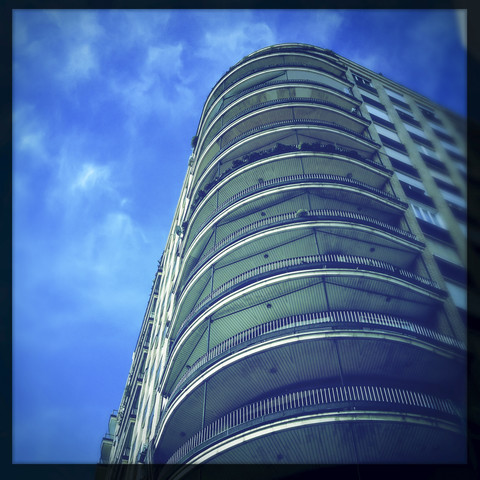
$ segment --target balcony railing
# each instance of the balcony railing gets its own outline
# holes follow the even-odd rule
[[[181,324],[175,342],[177,342],[187,327],[200,312],[226,294],[246,283],[250,283],[279,273],[319,267],[327,269],[332,268],[338,268],[350,270],[361,268],[368,271],[390,275],[430,290],[437,295],[445,298],[447,294],[436,282],[428,278],[422,277],[414,273],[379,260],[358,256],[338,254],[325,254],[321,255],[312,255],[286,259],[273,262],[256,267],[234,277],[214,290],[196,304]]]
[[[238,92],[230,97],[225,98],[221,106],[218,111],[209,113],[205,122],[210,123],[212,119],[208,118],[212,115],[216,116],[226,109],[226,107],[239,98],[260,89],[272,86],[280,86],[284,85],[288,87],[296,86],[296,84],[317,86],[318,87],[329,90],[335,93],[340,94],[352,101],[356,102],[357,106],[362,102],[354,96],[350,91],[341,90],[332,86],[310,80],[303,80],[299,79],[291,80],[284,79],[282,80],[273,80],[254,85]],[[359,115],[361,115],[360,111],[358,110]]]
[[[361,311],[333,311],[329,312],[318,312],[296,315],[273,320],[242,331],[220,343],[196,360],[177,382],[169,398],[168,405],[173,399],[187,380],[197,371],[206,364],[215,361],[226,353],[228,354],[240,347],[253,341],[257,342],[262,341],[261,337],[266,335],[285,330],[311,326],[320,326],[340,328],[365,327],[378,327],[399,332],[459,350],[464,353],[467,349],[464,343],[454,338],[439,333],[433,330],[395,316]]]
[[[414,243],[419,246],[425,245],[418,240],[415,234],[368,216],[354,212],[340,210],[324,209],[315,209],[304,212],[304,216],[298,216],[296,212],[286,213],[277,215],[259,220],[243,227],[230,234],[213,246],[202,255],[194,269],[190,274],[185,283],[185,287],[198,270],[216,253],[228,245],[249,234],[269,227],[309,220],[323,220],[346,221],[353,222],[371,227],[375,227]]]
[[[297,145],[289,145],[277,143],[275,147],[264,150],[251,152],[247,154],[243,154],[231,160],[233,165],[211,182],[210,187],[219,182],[239,168],[247,164],[266,158],[275,157],[289,153],[304,152],[305,155],[310,154],[320,154],[339,155],[358,160],[381,171],[391,175],[393,172],[378,161],[361,156],[357,151],[341,145],[316,142],[312,144],[304,143]],[[216,155],[204,169],[207,170],[216,162],[218,158],[223,152],[223,150]],[[192,207],[193,211],[198,205],[198,199]]]
[[[347,385],[349,386],[317,388],[291,392],[271,397],[251,403],[232,411],[226,415],[219,418],[195,434],[172,455],[166,463],[182,463],[197,449],[206,448],[212,439],[221,435],[226,436],[237,433],[258,424],[273,422],[280,417],[298,416],[331,411],[362,411],[406,413],[414,413],[437,418],[444,418],[455,421],[458,425],[460,418],[460,413],[454,404],[448,399],[442,399],[436,396],[399,388],[365,385]]]
[[[333,73],[333,72],[318,65],[313,65],[299,62],[294,64],[283,64],[264,66],[252,69],[246,68],[246,72],[236,78],[232,78],[235,74],[234,72],[231,78],[222,78],[212,90],[218,89],[207,102],[209,110],[211,106],[216,99],[225,92],[225,89],[230,87],[236,83],[258,72],[267,72],[275,68],[283,70],[299,68],[305,68],[315,70],[326,73],[338,78],[352,86],[354,85],[347,78],[344,72],[337,74]],[[328,61],[336,67],[339,68],[338,65]],[[323,58],[318,61],[325,61]]]
[[[356,117],[366,122],[370,123],[361,113],[359,109],[350,110],[342,107],[334,103],[313,98],[295,97],[290,97],[286,98],[280,98],[258,103],[239,112],[226,123],[221,126],[222,130],[227,130],[230,126],[230,125],[243,116],[253,112],[267,107],[285,104],[287,106],[293,103],[314,104],[333,108],[339,111],[346,113],[350,116],[355,118]],[[211,138],[218,133],[218,131],[213,134],[208,132],[206,138]],[[364,125],[365,128],[368,125]],[[349,131],[353,132],[355,131],[351,130]],[[358,132],[357,135],[361,135]]]
[[[388,200],[405,209],[409,206],[394,195],[359,181],[355,179],[344,176],[329,174],[310,174],[301,174],[284,176],[264,181],[246,188],[229,198],[216,208],[200,226],[198,230],[199,232],[221,212],[229,206],[242,199],[260,191],[276,187],[298,183],[309,182],[346,185],[359,188],[363,190],[374,194]]]
[[[328,122],[310,119],[292,119],[290,120],[286,120],[268,123],[248,130],[230,140],[227,144],[223,146],[221,151],[224,151],[234,144],[256,133],[267,130],[286,126],[290,126],[294,127],[298,125],[313,125],[323,127],[332,128],[347,133],[352,136],[368,143],[373,147],[378,148],[381,146],[363,134],[360,134],[348,128],[334,122]]]

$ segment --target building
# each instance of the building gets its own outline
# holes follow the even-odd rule
[[[466,460],[465,410],[466,330],[466,138],[464,120],[426,98],[331,51],[304,44],[285,44],[264,48],[245,57],[224,74],[207,98],[192,145],[193,150],[169,237],[157,271],[120,407],[110,418],[109,433],[102,441],[101,463],[281,463],[460,463]]]

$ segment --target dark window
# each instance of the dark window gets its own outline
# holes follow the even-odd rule
[[[386,111],[386,109],[383,104],[374,100],[369,97],[362,95],[361,95],[363,100],[367,103],[376,107],[382,110]]]
[[[393,123],[383,119],[371,113],[370,114],[370,115],[373,121],[374,122],[381,125],[385,126],[393,130],[395,130],[395,127]]]
[[[446,150],[450,157],[454,159],[459,160],[464,163],[466,163],[466,159],[465,157],[461,155],[451,151],[448,149],[446,149]]]
[[[404,153],[406,153],[407,152],[405,146],[401,143],[391,139],[383,135],[379,134],[380,140],[381,138],[382,143],[390,147],[392,147]]]
[[[429,206],[434,207],[434,203],[432,199],[427,195],[425,191],[417,187],[402,181],[400,181],[406,195],[408,197]]]
[[[389,157],[390,160],[394,169],[403,173],[406,173],[414,177],[419,178],[421,178],[420,177],[416,168],[403,162],[402,162],[391,157]]]
[[[396,109],[397,113],[402,120],[415,126],[421,127],[421,124],[412,116],[402,111]]]
[[[466,285],[466,278],[467,274],[466,270],[462,267],[440,258],[435,256],[438,266],[443,276],[454,281],[463,285]]]
[[[453,215],[459,220],[465,222],[466,222],[467,218],[467,214],[466,209],[464,209],[450,202],[447,202]]]
[[[424,234],[454,246],[453,240],[447,230],[425,221],[417,218],[418,223],[420,227]]]
[[[410,106],[406,103],[396,98],[389,96],[389,98],[392,102],[393,103],[397,105],[410,110]]]
[[[371,80],[370,80],[355,73],[352,73],[353,77],[356,84],[362,87],[362,88],[369,87],[368,90],[372,90],[376,93],[377,93],[376,89],[374,89],[371,85]]]
[[[447,168],[445,166],[441,161],[430,156],[424,153],[420,153],[421,156],[427,165],[436,170],[442,172],[447,172]]]
[[[433,129],[433,130],[438,138],[442,139],[454,145],[455,145],[455,141],[454,138],[449,135],[435,129]]]
[[[419,107],[420,111],[421,111],[425,118],[426,118],[431,121],[440,125],[442,125],[442,122],[436,116],[434,112],[420,106]]]
[[[410,132],[408,132],[412,139],[417,142],[427,146],[429,147],[433,147],[433,144],[428,140],[424,138],[409,131]]]
[[[434,177],[435,182],[440,188],[444,190],[458,195],[461,196],[461,190],[457,187],[456,186]]]

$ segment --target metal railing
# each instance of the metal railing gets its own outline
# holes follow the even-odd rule
[[[254,85],[238,92],[231,96],[224,98],[221,107],[215,113],[213,112],[208,113],[204,125],[208,122],[209,123],[228,106],[236,100],[257,90],[271,86],[279,86],[283,85],[291,87],[291,86],[295,87],[295,84],[306,85],[312,85],[338,93],[346,97],[350,100],[355,100],[358,105],[362,102],[349,91],[341,90],[335,87],[319,82],[308,80],[297,79],[293,80],[284,79],[282,80],[273,80]],[[213,114],[214,118],[209,118]],[[357,112],[361,115],[361,112]]]
[[[439,333],[433,330],[395,316],[370,312],[356,311],[333,311],[329,312],[316,312],[305,314],[300,314],[282,318],[263,323],[242,331],[220,343],[198,358],[176,383],[170,395],[168,403],[169,405],[182,386],[198,369],[227,352],[230,352],[243,344],[256,340],[265,335],[284,330],[312,325],[327,326],[335,325],[336,327],[351,328],[355,326],[372,326],[398,330],[451,347],[455,348],[464,352],[466,348],[464,343],[454,338]]]
[[[206,110],[209,111],[213,104],[220,95],[224,94],[226,89],[231,87],[236,83],[250,76],[255,73],[264,71],[265,72],[274,69],[284,70],[301,67],[302,68],[307,68],[329,74],[341,79],[353,87],[353,84],[347,78],[344,71],[339,75],[318,65],[307,64],[299,62],[294,64],[276,64],[250,69],[242,75],[237,78],[228,77],[228,76],[222,79],[213,87],[212,91],[218,89],[207,101],[208,105]],[[332,65],[332,63],[323,59],[319,59],[320,63],[322,61]],[[338,64],[333,64],[336,68],[340,68]],[[226,83],[228,79],[230,82]]]
[[[330,174],[319,174],[314,173],[310,174],[299,174],[280,177],[264,181],[250,186],[240,191],[223,202],[218,207],[214,209],[203,223],[199,226],[197,234],[221,212],[227,207],[240,200],[254,193],[273,187],[297,183],[314,181],[315,183],[338,184],[357,187],[368,192],[374,193],[376,195],[389,200],[404,208],[408,208],[408,204],[402,201],[394,195],[355,179],[343,176]]]
[[[312,153],[315,155],[340,155],[348,157],[366,164],[389,174],[394,172],[378,161],[360,156],[355,150],[342,146],[336,144],[333,151],[321,150],[315,150],[312,146],[311,150],[304,149],[297,146],[286,152],[278,152],[272,151],[262,156],[260,156],[255,160],[247,162],[246,164],[254,163],[254,162],[268,158],[281,156],[287,154],[292,154],[311,155]],[[223,153],[223,149],[215,155],[208,165],[203,168],[208,169],[216,162],[218,157]],[[199,204],[199,201],[192,206],[192,211],[195,211]],[[233,159],[233,161],[241,159],[244,155],[243,154],[238,157]],[[237,169],[234,169],[224,176],[230,175]],[[240,164],[238,168],[242,168]],[[223,180],[223,175],[221,178]]]
[[[230,234],[206,251],[198,261],[195,267],[189,275],[184,285],[183,290],[196,273],[205,263],[210,258],[216,253],[234,241],[250,233],[258,231],[266,227],[288,223],[292,221],[319,220],[345,220],[354,221],[357,223],[376,227],[415,243],[419,245],[424,245],[417,238],[415,234],[391,225],[387,223],[359,213],[339,210],[325,209],[313,209],[305,212],[305,217],[298,217],[295,212],[281,214],[259,220],[243,227]]]
[[[186,456],[195,449],[222,434],[226,435],[239,432],[243,428],[251,428],[254,423],[258,424],[273,421],[282,413],[286,416],[297,414],[320,413],[330,410],[348,410],[353,407],[365,410],[381,410],[389,412],[393,411],[402,413],[413,412],[429,413],[435,417],[453,417],[458,422],[461,414],[451,400],[439,398],[435,396],[401,388],[383,387],[367,385],[350,385],[332,387],[316,388],[286,393],[245,405],[217,419],[195,434],[186,442],[165,462],[171,464],[183,462]]]
[[[285,259],[258,266],[234,277],[218,287],[196,304],[181,324],[175,342],[179,338],[181,333],[201,311],[205,307],[229,291],[248,281],[249,283],[253,281],[279,272],[308,267],[337,268],[357,269],[361,267],[366,270],[393,275],[425,288],[432,290],[438,295],[446,297],[447,293],[438,286],[437,282],[393,265],[386,262],[366,257],[340,254],[323,254],[321,255],[311,255]]]
[[[360,134],[344,126],[334,122],[329,122],[311,119],[291,119],[289,120],[285,120],[267,123],[250,129],[235,137],[222,147],[222,151],[227,150],[230,146],[243,139],[258,132],[264,131],[266,130],[284,126],[292,126],[304,124],[307,125],[312,125],[336,129],[347,133],[366,142],[375,147],[380,148],[381,146],[374,141],[362,134]]]
[[[351,117],[360,119],[365,121],[369,124],[371,121],[362,116],[360,109],[355,109],[352,111],[342,107],[337,104],[330,102],[314,98],[296,97],[284,98],[274,99],[263,102],[257,103],[243,110],[235,115],[224,124],[222,124],[218,130],[214,132],[211,129],[206,135],[202,142],[207,142],[209,141],[222,130],[226,131],[235,121],[248,114],[269,106],[284,105],[293,107],[291,103],[298,103],[313,104],[331,107],[342,112],[346,113]],[[363,133],[356,132],[356,134],[365,137]],[[368,125],[362,124],[365,129]],[[213,129],[214,124],[211,124]]]

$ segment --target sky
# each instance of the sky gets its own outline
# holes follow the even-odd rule
[[[13,463],[97,463],[110,413],[119,406],[157,266],[165,246],[186,170],[204,101],[219,78],[235,63],[255,50],[277,43],[298,42],[324,47],[408,87],[465,116],[466,112],[466,17],[463,12],[432,10],[267,10],[17,10],[13,12],[13,334]]]

